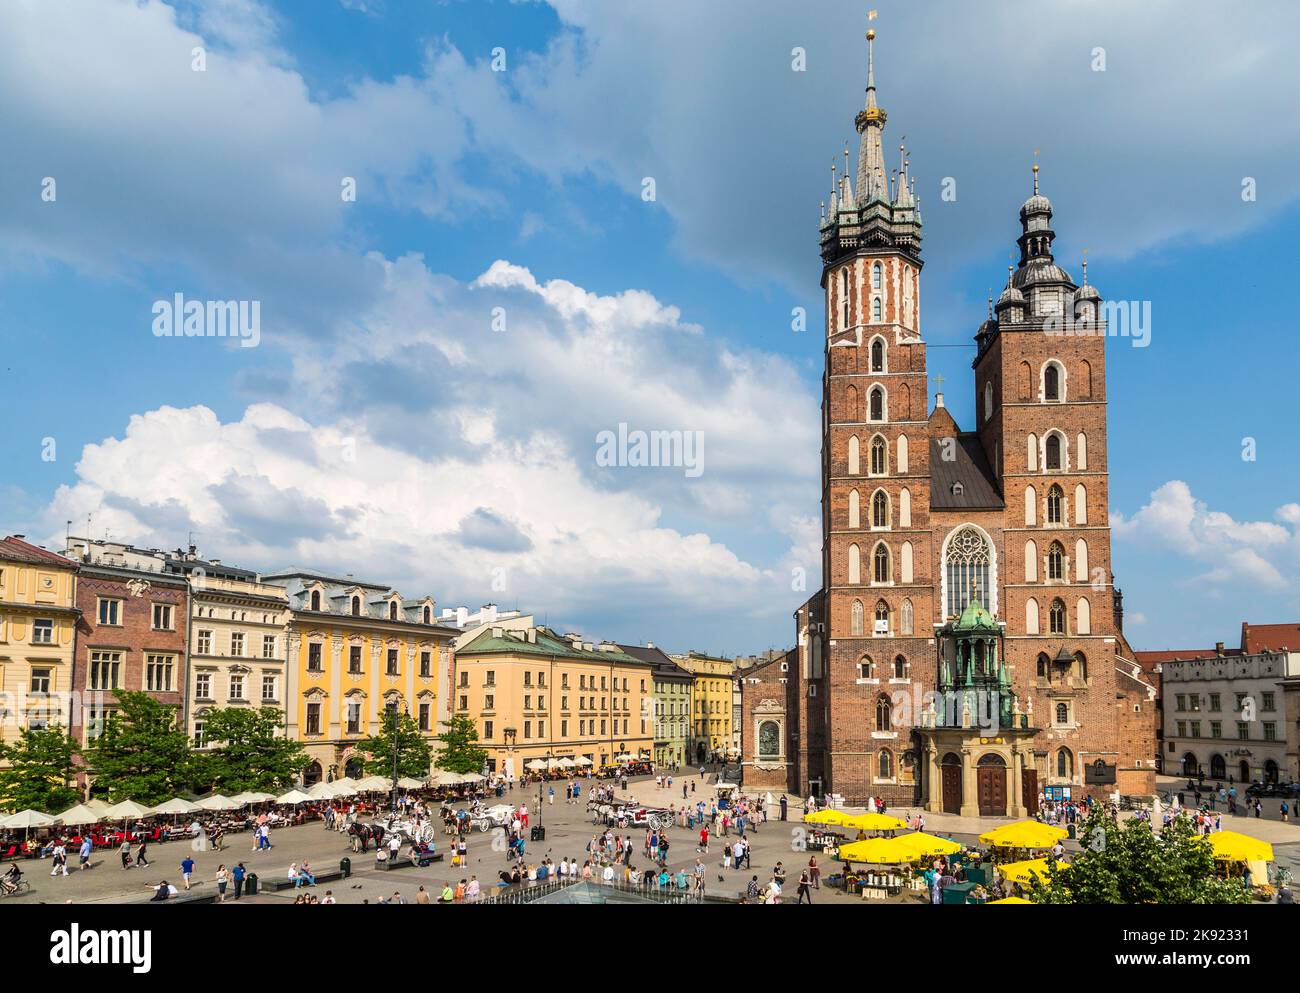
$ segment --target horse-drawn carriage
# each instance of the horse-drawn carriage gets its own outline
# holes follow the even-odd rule
[[[588,810],[592,815],[594,823],[603,823],[610,827],[647,827],[658,832],[674,824],[674,813],[665,808],[649,807],[627,802],[598,802],[594,801],[588,804]]]
[[[482,832],[486,832],[495,828],[509,827],[514,815],[513,807],[503,804],[499,804],[481,810],[472,816],[471,822],[473,827]]]

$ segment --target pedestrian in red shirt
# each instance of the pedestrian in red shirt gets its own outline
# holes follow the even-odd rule
[[[701,829],[700,834],[700,851],[707,854],[709,850],[708,846],[709,836],[709,831],[707,826]]]

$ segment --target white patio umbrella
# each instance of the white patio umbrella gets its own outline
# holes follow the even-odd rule
[[[200,799],[197,803],[197,807],[205,811],[218,811],[238,809],[243,804],[221,794],[216,794],[211,796]]]
[[[431,780],[434,785],[443,787],[459,785],[467,780],[460,774],[452,772],[437,770]]]
[[[102,817],[111,805],[105,800],[95,798],[85,802],[84,806],[98,813]]]
[[[242,804],[251,804],[271,801],[275,799],[275,795],[270,793],[255,791],[246,791],[234,795],[231,799],[236,802]]]
[[[547,768],[547,764],[545,760],[541,759],[535,759],[525,764],[526,769],[534,771],[542,771]]]
[[[403,789],[419,789],[423,788],[427,785],[424,780],[419,779],[412,777],[402,777],[397,781],[397,786]]]
[[[105,819],[116,820],[126,820],[149,816],[149,809],[131,800],[125,800],[109,807],[103,812]]]
[[[567,769],[574,768],[577,764],[575,761],[567,757],[559,759],[556,763],[556,767]]]
[[[585,756],[576,756],[573,763],[577,766],[589,766],[594,764],[591,759]]]
[[[363,779],[355,783],[356,789],[360,792],[385,792],[392,789],[392,781],[388,778],[377,776],[372,776]]]
[[[201,809],[199,805],[178,797],[151,808],[151,813],[156,814],[173,815],[186,814]]]
[[[96,823],[103,819],[101,813],[86,804],[79,804],[57,816],[58,823],[68,827],[84,826]]]
[[[30,809],[26,809],[7,816],[0,820],[0,826],[10,829],[20,829],[29,830],[33,828],[49,827],[55,825],[56,819],[50,815]]]
[[[358,791],[350,780],[340,780],[329,784],[331,798],[341,798],[355,796]]]
[[[289,791],[275,799],[275,804],[286,805],[294,805],[310,801],[314,798],[299,790],[294,789]]]
[[[471,773],[464,774],[459,777],[462,782],[468,784],[475,784],[483,781],[485,777],[477,773]]]
[[[333,783],[319,782],[312,786],[306,791],[309,796],[316,799],[331,799],[335,796]]]

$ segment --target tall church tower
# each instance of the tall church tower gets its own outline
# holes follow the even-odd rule
[[[921,333],[921,212],[913,191],[906,150],[900,146],[898,168],[887,172],[883,143],[887,112],[878,104],[874,73],[874,31],[867,31],[868,65],[865,105],[854,122],[860,137],[855,180],[849,176],[847,151],[843,177],[832,167],[833,186],[820,231],[826,313],[826,348],[823,390],[823,555],[827,787],[848,796],[860,796],[912,777],[915,754],[907,754],[910,724],[907,708],[892,708],[892,692],[930,678],[932,596],[926,353]]]

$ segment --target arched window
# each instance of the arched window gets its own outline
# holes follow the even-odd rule
[[[1087,469],[1087,437],[1085,433],[1079,432],[1077,436],[1076,445],[1076,455],[1075,459],[1077,468],[1081,471]]]
[[[911,583],[913,579],[913,547],[910,541],[905,541],[900,548],[900,578],[902,583]]]
[[[1081,651],[1075,654],[1075,662],[1076,672],[1079,678],[1085,682],[1088,680],[1088,670],[1086,657]]]
[[[351,599],[351,614],[354,616],[359,616],[361,612],[361,602],[359,596],[354,595]]]
[[[909,451],[908,440],[905,435],[900,435],[897,442],[897,470],[900,474],[908,472],[909,460]]]
[[[848,445],[847,464],[847,471],[849,475],[855,475],[859,474],[859,450],[860,446],[858,438],[856,435],[850,437]]]
[[[903,655],[899,655],[894,659],[893,668],[893,678],[902,680],[906,678],[906,661]]]
[[[1069,724],[1069,709],[1068,704],[1061,702],[1056,705],[1055,714],[1057,724]]]
[[[1047,437],[1045,447],[1045,470],[1060,470],[1062,466],[1061,442],[1058,434],[1053,433]]]
[[[1048,363],[1044,370],[1044,400],[1057,403],[1061,398],[1060,368],[1054,363]]]
[[[971,526],[965,526],[950,536],[945,553],[945,563],[947,587],[947,616],[959,615],[971,601],[977,602],[987,610],[992,610],[989,587],[992,556],[988,542],[980,531]]]
[[[911,599],[904,599],[900,609],[900,620],[901,634],[910,635],[913,633],[913,609]]]
[[[1030,484],[1025,491],[1025,524],[1028,526],[1034,526],[1037,522],[1037,512],[1036,492],[1034,487]]]
[[[1053,635],[1066,635],[1066,613],[1064,604],[1059,598],[1052,602],[1049,612],[1049,633]]]
[[[1083,398],[1091,398],[1092,392],[1092,370],[1090,364],[1086,359],[1080,362],[1078,387]]]
[[[887,449],[887,443],[883,437],[877,435],[872,439],[870,449],[870,474],[881,476],[888,474]]]
[[[873,556],[873,581],[877,583],[887,583],[890,579],[890,558],[887,546],[882,542],[876,546]]]
[[[1075,521],[1077,525],[1082,525],[1087,523],[1087,497],[1085,485],[1081,483],[1076,485],[1075,494]]]
[[[877,700],[875,712],[875,729],[878,731],[887,732],[892,730],[892,710],[890,702],[888,698],[882,695]]]
[[[874,666],[873,662],[869,656],[863,655],[859,663],[859,678],[864,679],[869,679],[873,678],[874,670]]]
[[[1059,486],[1054,484],[1050,487],[1047,498],[1047,509],[1046,520],[1049,525],[1059,525],[1063,523],[1063,494]]]
[[[850,324],[849,289],[849,275],[847,266],[841,269],[841,284],[840,289],[842,321],[841,329],[847,329]]]
[[[1036,599],[1030,597],[1026,603],[1026,633],[1029,635],[1037,635],[1039,632],[1039,607]]]
[[[871,280],[871,285],[873,290],[878,290],[882,289],[883,279],[883,270],[880,262],[875,262],[872,267]]]
[[[872,633],[880,635],[885,635],[889,633],[890,612],[887,603],[882,600],[876,604],[874,615],[875,625]]]
[[[1071,778],[1073,775],[1073,765],[1072,756],[1069,749],[1063,747],[1057,751],[1057,762],[1056,775],[1060,778]],[[1060,723],[1065,723],[1064,719],[1057,722]],[[1060,709],[1058,706],[1058,714]]]
[[[1090,603],[1086,597],[1081,597],[1076,604],[1076,633],[1080,635],[1090,634]]]
[[[849,385],[846,391],[845,398],[845,417],[848,422],[856,422],[860,420],[859,414],[858,393],[855,386]]]
[[[1030,400],[1032,384],[1032,370],[1029,362],[1022,362],[1020,366],[1020,400]]]
[[[848,555],[848,582],[851,584],[857,584],[861,582],[860,564],[860,552],[858,544],[853,544],[849,546]]]
[[[1032,540],[1027,540],[1024,549],[1024,569],[1026,582],[1037,582],[1037,548],[1036,543]]]
[[[889,509],[888,498],[883,490],[878,490],[873,494],[872,503],[872,528],[887,528],[889,524]]]
[[[423,607],[423,622],[427,624],[431,623],[431,608],[427,606]]]
[[[993,387],[991,381],[985,383],[984,392],[984,421],[990,419],[993,411]]]
[[[850,491],[848,505],[848,524],[849,528],[860,528],[860,499],[858,491],[855,489]]]
[[[390,601],[389,608],[389,619],[395,622],[398,618],[398,605],[397,601]]]
[[[1064,579],[1064,550],[1059,542],[1053,542],[1049,547],[1047,558],[1047,581],[1058,581]]]
[[[872,321],[879,324],[882,320],[882,301],[878,296],[872,299]]]
[[[851,609],[851,635],[860,636],[864,634],[864,606],[861,600],[855,599],[852,604]]]
[[[321,611],[321,596],[319,591],[313,591],[310,598],[311,610],[317,612]]]
[[[907,528],[911,526],[911,520],[910,491],[906,488],[902,488],[899,494],[899,523],[901,528]]]
[[[1038,440],[1035,434],[1029,433],[1027,437],[1026,463],[1028,471],[1038,471]]]
[[[893,779],[894,775],[892,753],[887,750],[881,750],[878,754],[878,778],[884,780]]]
[[[873,421],[885,421],[885,396],[883,388],[876,386],[871,389],[869,397],[869,419]]]
[[[1076,582],[1086,582],[1089,580],[1088,557],[1088,551],[1085,539],[1080,538],[1076,540],[1075,555],[1075,578]]]
[[[1036,669],[1036,674],[1039,679],[1050,679],[1050,663],[1046,654],[1040,653],[1037,658]]]
[[[884,355],[884,343],[880,338],[876,338],[871,345],[870,358],[871,372],[885,372]]]

